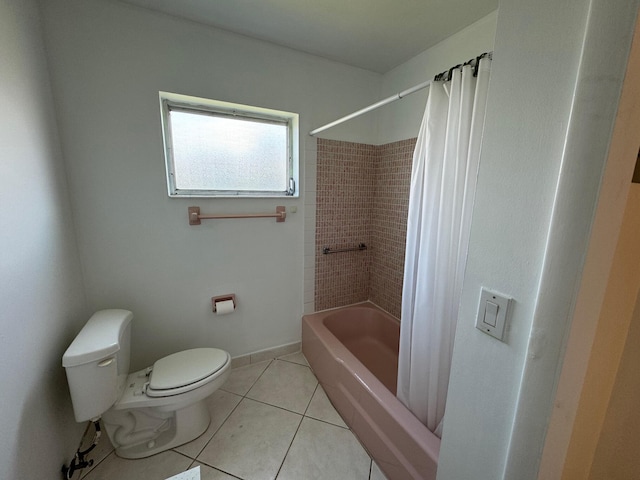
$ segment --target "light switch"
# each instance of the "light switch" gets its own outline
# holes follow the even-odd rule
[[[492,327],[496,327],[497,318],[499,307],[497,304],[487,300],[485,307],[485,313],[484,318],[482,322]]]
[[[476,320],[476,328],[487,334],[492,336],[497,339],[503,341],[504,337],[505,328],[510,310],[511,298],[499,293],[490,291],[482,287],[481,292],[478,313]]]

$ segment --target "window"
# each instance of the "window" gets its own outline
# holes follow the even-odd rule
[[[298,172],[298,114],[193,97],[165,92],[160,92],[163,134],[167,176],[168,192],[170,197],[263,197],[298,196],[297,186]]]

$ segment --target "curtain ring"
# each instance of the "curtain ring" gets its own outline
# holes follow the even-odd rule
[[[485,52],[477,57],[473,75],[475,77],[477,77],[480,60],[486,57],[492,58],[492,52]]]
[[[452,74],[454,70],[461,67],[462,65],[463,64],[459,64],[449,69],[448,74],[448,80],[446,81],[451,81],[452,79]]]

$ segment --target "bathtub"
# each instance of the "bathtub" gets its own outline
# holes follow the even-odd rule
[[[441,440],[425,427],[395,396],[396,388],[399,334],[399,322],[394,318],[371,303],[366,302],[357,305],[305,315],[302,321],[302,350],[316,376],[344,420],[354,432],[382,470],[390,480],[403,480],[412,479],[435,480]]]

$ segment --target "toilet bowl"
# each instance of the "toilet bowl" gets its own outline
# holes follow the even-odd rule
[[[119,456],[126,458],[142,458],[188,442],[200,436],[209,426],[210,416],[205,400],[220,387],[229,376],[231,359],[227,352],[213,348],[201,348],[179,352],[159,360],[151,367],[129,374],[122,395],[114,405],[101,416],[107,433]]]
[[[68,348],[63,357],[63,364],[67,374],[76,420],[80,422],[102,418],[105,428],[118,456],[125,458],[143,458],[188,442],[198,437],[208,428],[211,418],[205,400],[222,385],[229,376],[231,359],[226,351],[215,348],[199,348],[178,352],[156,361],[153,366],[128,374],[130,355],[130,326],[133,314],[125,310],[103,310],[94,314]]]

